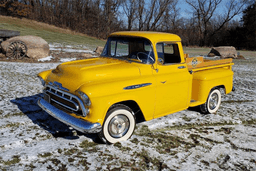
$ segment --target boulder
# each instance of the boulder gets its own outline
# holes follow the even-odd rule
[[[206,56],[210,57],[214,57],[217,56],[213,53],[210,53]]]
[[[209,53],[208,56],[213,56],[213,54],[216,56],[220,56],[222,58],[235,58],[236,60],[237,56],[237,52],[235,48],[236,47],[230,46],[222,46],[218,47],[213,47]]]
[[[96,54],[101,54],[104,48],[105,47],[98,46],[95,50],[94,52],[98,53]]]
[[[245,57],[244,56],[239,54],[237,57],[237,59],[245,59]]]
[[[93,55],[89,53],[83,53],[82,56],[86,58],[91,58]]]
[[[16,41],[20,41],[24,42],[27,47],[27,56],[31,58],[38,59],[44,58],[48,56],[49,56],[49,46],[47,42],[43,39],[40,37],[36,36],[32,36],[28,35],[30,36],[19,36],[13,37],[4,41],[1,43],[2,49],[3,52],[6,53],[7,49],[10,44],[11,43]]]

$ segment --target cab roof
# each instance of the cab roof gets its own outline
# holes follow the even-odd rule
[[[155,42],[168,41],[168,42],[173,41],[180,42],[181,40],[181,39],[178,35],[174,34],[158,32],[142,31],[121,31],[119,32],[115,32],[109,35],[109,37],[112,36],[122,36],[137,37],[141,37],[149,39],[151,42]]]

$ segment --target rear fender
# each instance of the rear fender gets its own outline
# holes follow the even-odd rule
[[[203,102],[207,102],[206,101],[210,92],[212,88],[217,87],[224,87],[225,89],[225,93],[227,94],[231,92],[232,91],[233,83],[233,72],[234,71],[222,68],[221,68],[217,69],[214,69],[202,71],[200,71],[193,73],[192,93],[192,98],[190,99]]]

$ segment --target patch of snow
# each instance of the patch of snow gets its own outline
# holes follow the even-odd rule
[[[70,45],[53,44],[49,44],[50,48],[50,50],[54,51],[69,52],[84,53],[89,53],[94,54],[96,53],[91,50],[88,50],[89,49],[85,46],[78,46],[78,47]],[[84,50],[85,48],[86,50]]]
[[[63,49],[60,51],[67,52],[71,52],[84,53],[94,53],[94,52],[90,50],[86,50],[72,49]]]
[[[76,58],[62,58],[61,57],[60,62],[67,62],[76,60]]]
[[[213,60],[221,59],[220,56],[208,57],[210,56],[204,55],[203,57],[204,59]]]
[[[39,59],[38,60],[38,61],[43,62],[52,60],[54,58],[51,56],[47,56],[47,57]]]

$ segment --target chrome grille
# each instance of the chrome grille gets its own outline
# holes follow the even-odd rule
[[[59,89],[57,87],[50,83],[51,84],[46,85],[46,90],[45,88],[44,93],[47,95],[45,96],[49,96],[49,103],[55,106],[61,107],[67,110],[79,115],[86,116],[89,110],[84,107],[83,103],[78,97],[74,95]]]
[[[79,106],[73,99],[73,98],[65,93],[63,93],[55,89],[50,88],[47,90],[46,88],[46,92],[49,96],[50,94],[50,100],[68,109],[73,111],[77,111],[79,110]]]

